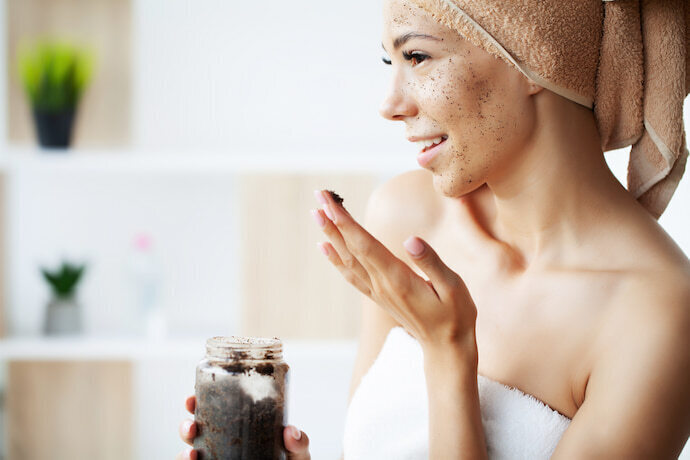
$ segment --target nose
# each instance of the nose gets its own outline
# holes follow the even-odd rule
[[[412,117],[417,115],[417,106],[414,100],[409,93],[400,77],[402,75],[398,75],[393,78],[389,91],[379,109],[380,115],[389,120],[398,121],[403,120],[407,117]]]

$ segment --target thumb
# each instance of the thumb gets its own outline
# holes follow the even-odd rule
[[[432,248],[425,241],[418,237],[414,236],[410,236],[403,244],[408,253],[417,266],[427,275],[437,293],[443,296],[451,289],[458,285],[459,276],[446,265]]]
[[[304,432],[289,424],[284,430],[283,434],[285,447],[288,452],[288,460],[309,460],[311,459],[309,451],[309,438]]]

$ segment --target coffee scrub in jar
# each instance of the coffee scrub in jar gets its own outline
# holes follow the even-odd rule
[[[287,458],[283,440],[283,430],[287,422],[286,399],[289,366],[283,361],[281,340],[277,338],[264,338],[231,336],[208,338],[206,344],[206,356],[197,364],[195,391],[196,397],[195,420],[197,427],[197,435],[194,441],[194,449],[198,451],[198,460],[282,460]]]

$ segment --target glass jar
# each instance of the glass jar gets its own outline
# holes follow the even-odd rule
[[[206,356],[197,364],[195,391],[196,397],[195,420],[197,427],[197,435],[194,441],[194,449],[198,450],[198,460],[216,459],[222,460],[287,459],[283,441],[283,431],[287,421],[286,394],[289,366],[282,360],[282,343],[279,338],[231,337],[210,337],[206,343]]]

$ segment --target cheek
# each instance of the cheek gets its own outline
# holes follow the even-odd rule
[[[496,89],[492,81],[477,70],[471,60],[455,57],[433,71],[421,82],[416,85],[416,89],[426,102],[425,112],[428,117],[434,120],[440,129],[474,148],[488,145],[493,141],[501,142],[505,125],[501,116],[505,112],[500,89]],[[490,135],[494,139],[487,139]]]
[[[484,151],[471,148],[470,141],[465,141],[461,140],[448,146],[448,153],[446,156],[446,161],[442,168],[438,171],[438,175],[444,180],[447,186],[457,192],[457,187],[473,187],[480,181],[485,178],[486,173],[490,169],[494,159]]]
[[[468,98],[468,79],[463,73],[456,70],[452,58],[448,63],[435,69],[427,77],[424,84],[420,85],[420,90],[424,91],[425,99],[429,101],[429,115],[448,130],[456,124],[469,117],[472,106],[471,102]]]
[[[473,170],[474,174],[482,174],[477,168],[482,163],[483,170],[487,170],[503,151],[509,150],[518,126],[518,121],[514,114],[520,112],[509,100],[509,91],[499,79],[486,77],[489,71],[478,67],[470,60],[462,60],[462,64],[454,66],[452,61],[431,74],[428,79],[430,84],[425,84],[429,102],[429,116],[434,119],[441,129],[450,134],[454,140],[452,147],[453,161],[467,163],[462,171]]]
[[[452,60],[445,69],[439,69],[436,76],[430,76],[431,83],[437,82],[434,89],[429,90],[429,98],[435,107],[434,116],[450,130],[458,130],[464,134],[466,139],[472,138],[481,140],[483,145],[490,141],[487,137],[491,136],[500,142],[507,123],[503,118],[506,114],[506,107],[504,102],[506,98],[506,89],[497,81],[488,77],[486,70],[477,69],[471,60],[463,60],[462,66],[452,66]]]
[[[513,151],[519,150],[519,144],[523,141],[521,131],[523,120],[519,115],[524,108],[518,99],[511,100],[511,90],[508,83],[496,76],[496,69],[489,63],[474,64],[473,59],[455,56],[416,83],[415,91],[426,102],[423,115],[434,121],[437,128],[449,134],[452,141],[448,146],[445,159],[434,172],[434,183],[437,190],[448,196],[459,196],[469,192],[482,185],[496,168],[500,166]]]

